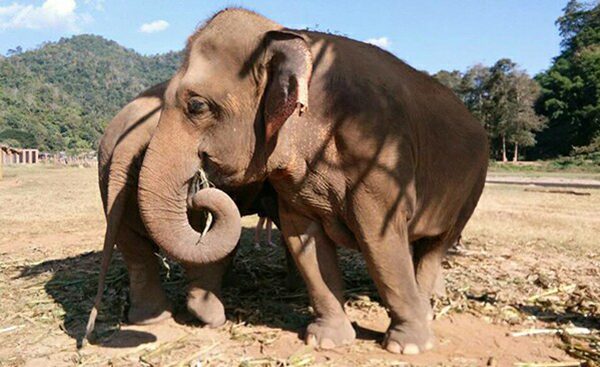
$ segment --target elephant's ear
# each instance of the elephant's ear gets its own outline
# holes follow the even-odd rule
[[[308,46],[302,35],[289,31],[271,31],[266,34],[266,59],[268,74],[268,83],[266,89],[264,105],[264,115],[266,139],[268,143],[297,108],[300,116],[308,109],[308,87],[312,71],[312,57]]]

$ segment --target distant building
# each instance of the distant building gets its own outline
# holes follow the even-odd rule
[[[22,149],[14,148],[4,145],[0,145],[0,149],[2,152],[2,163],[6,165],[19,164],[34,164],[38,163],[39,159],[39,149]]]
[[[39,153],[38,149],[22,149],[14,148],[4,145],[0,144],[0,181],[3,177],[3,165],[24,164],[34,164],[38,163],[39,159]]]

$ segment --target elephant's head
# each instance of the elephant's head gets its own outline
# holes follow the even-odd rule
[[[296,111],[301,114],[308,105],[308,85],[312,70],[312,60],[306,40],[299,34],[285,30],[279,25],[248,11],[233,9],[219,13],[189,39],[184,63],[170,83],[165,94],[165,102],[157,129],[148,147],[141,171],[139,185],[139,199],[141,215],[151,236],[169,255],[183,262],[196,263],[219,260],[231,252],[236,244],[240,231],[239,214],[229,198],[220,191],[201,191],[188,199],[188,185],[201,167],[208,175],[209,179],[219,187],[233,191],[242,186],[265,180],[267,174],[266,161],[283,123]],[[217,222],[203,238],[188,224],[185,211],[190,207],[203,207],[213,212]]]

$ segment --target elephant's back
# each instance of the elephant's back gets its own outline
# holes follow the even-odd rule
[[[105,211],[108,191],[110,169],[113,164],[125,165],[131,164],[136,155],[139,155],[148,143],[153,132],[158,122],[163,101],[163,96],[167,86],[168,82],[164,82],[146,90],[120,110],[108,124],[99,143],[98,156],[99,183],[102,200]]]

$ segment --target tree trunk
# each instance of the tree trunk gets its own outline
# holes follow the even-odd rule
[[[504,135],[502,135],[502,162],[507,162],[506,145],[506,139]]]
[[[514,148],[513,162],[518,162],[518,143],[516,142],[515,141]]]

